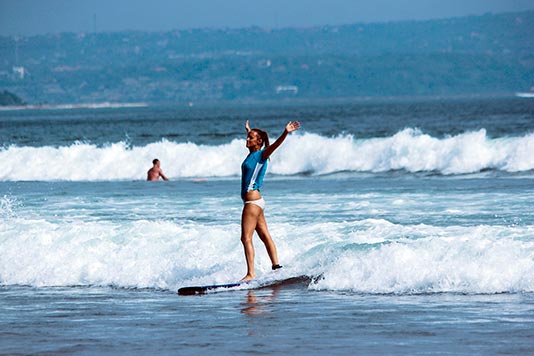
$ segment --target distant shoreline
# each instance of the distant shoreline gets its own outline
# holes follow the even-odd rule
[[[0,111],[39,110],[59,110],[82,109],[134,108],[141,108],[151,106],[166,106],[195,107],[228,106],[285,105],[294,105],[336,103],[359,102],[387,101],[426,100],[432,101],[439,100],[461,100],[480,99],[511,98],[534,98],[534,93],[524,92],[516,92],[514,93],[474,94],[440,95],[416,95],[394,96],[377,96],[343,97],[303,98],[288,98],[257,100],[233,100],[182,102],[149,102],[115,103],[110,102],[96,103],[51,104],[10,106],[0,106]]]
[[[517,92],[519,93],[515,93],[516,98],[517,97],[524,98],[534,98],[534,92]]]
[[[118,103],[104,102],[102,103],[90,103],[68,104],[50,104],[30,105],[8,106],[0,106],[0,111],[30,110],[58,110],[81,109],[90,109],[113,108],[118,108],[141,107],[147,107],[149,104],[141,102],[133,103]]]

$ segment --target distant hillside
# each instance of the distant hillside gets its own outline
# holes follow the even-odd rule
[[[20,98],[14,94],[7,91],[0,91],[0,106],[18,106],[25,105],[25,102]]]
[[[17,38],[0,36],[0,86],[27,99],[31,103],[71,103],[113,101],[128,102],[173,102],[235,100],[244,101],[286,98],[378,97],[382,96],[494,94],[503,94],[528,90],[534,83],[534,11],[438,20],[271,30],[258,28],[237,29],[204,29],[156,33],[132,32],[85,34],[66,34]]]

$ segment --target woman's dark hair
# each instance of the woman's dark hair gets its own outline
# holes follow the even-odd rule
[[[263,146],[264,144],[265,148],[269,147],[270,143],[269,142],[269,138],[267,132],[264,131],[260,129],[255,128],[250,131],[252,131],[256,132],[262,140]]]

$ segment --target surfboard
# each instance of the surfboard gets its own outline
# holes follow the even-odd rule
[[[179,288],[177,292],[178,295],[200,295],[212,292],[231,290],[235,288],[245,286],[250,287],[246,289],[254,290],[270,288],[284,287],[292,285],[307,285],[316,278],[303,275],[299,276],[280,279],[254,280],[225,284],[221,284],[197,286],[191,286]]]
[[[192,286],[179,288],[177,292],[179,296],[180,295],[195,295],[204,294],[208,292],[217,290],[218,289],[226,289],[235,288],[249,283],[249,281],[245,281],[243,282],[238,282],[226,284],[207,285],[201,286]]]
[[[269,280],[262,283],[259,283],[255,289],[264,289],[282,287],[294,287],[307,286],[317,278],[305,275],[300,275],[302,276],[297,276],[280,279]]]

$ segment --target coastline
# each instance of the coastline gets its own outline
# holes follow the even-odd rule
[[[167,102],[108,102],[86,103],[39,104],[10,106],[0,106],[0,111],[45,110],[95,109],[132,108],[140,108],[152,106],[171,107],[177,106],[190,108],[197,107],[213,107],[268,106],[287,106],[320,105],[329,103],[344,104],[353,102],[358,103],[387,102],[430,101],[456,101],[460,100],[485,99],[489,100],[503,98],[530,98],[534,97],[534,93],[522,92],[510,92],[506,93],[494,93],[490,94],[474,93],[443,95],[428,95],[384,96],[369,96],[323,97],[315,98],[311,97],[267,99],[261,100],[233,100],[201,101]]]
[[[91,109],[124,108],[147,107],[148,103],[141,102],[127,103],[123,103],[103,102],[101,103],[89,103],[67,104],[46,104],[32,105],[10,106],[0,106],[0,111],[6,111],[29,110],[58,110],[81,109]]]

